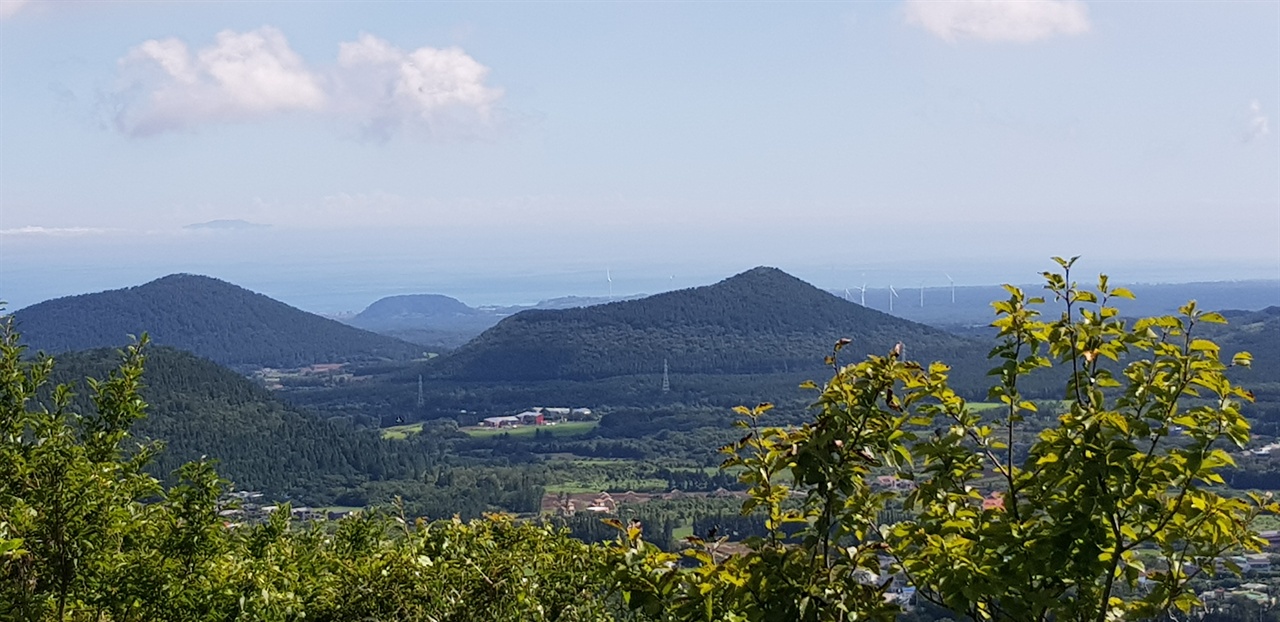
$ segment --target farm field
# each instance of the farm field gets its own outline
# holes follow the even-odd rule
[[[652,478],[633,478],[618,480],[570,480],[546,485],[545,489],[548,494],[568,493],[573,494],[594,493],[611,489],[615,490],[619,489],[641,493],[659,493],[666,492],[667,486],[667,480]]]
[[[482,438],[504,435],[512,437],[533,436],[537,433],[548,434],[555,436],[574,436],[587,433],[595,429],[598,425],[598,421],[572,421],[542,426],[521,426],[509,428],[471,427],[458,428],[459,430],[473,437]]]
[[[599,421],[573,421],[541,426],[524,426],[505,428],[495,428],[476,426],[459,428],[459,430],[475,438],[485,438],[506,435],[510,437],[520,437],[533,436],[539,432],[556,436],[575,436],[587,433],[595,429]],[[383,428],[381,433],[383,439],[394,440],[403,440],[422,431],[423,423],[414,423]]]
[[[382,439],[395,440],[403,440],[412,435],[419,433],[423,427],[423,423],[414,423],[387,427],[382,429],[381,433]]]

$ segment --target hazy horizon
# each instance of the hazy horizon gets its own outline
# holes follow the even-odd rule
[[[595,251],[584,244],[560,244],[561,253],[531,251],[509,240],[494,240],[491,252],[465,252],[466,238],[449,245],[440,239],[411,254],[369,246],[356,252],[349,236],[308,234],[299,238],[277,231],[236,232],[230,235],[220,231],[166,241],[158,253],[149,243],[139,246],[133,236],[123,235],[101,252],[114,258],[109,265],[81,265],[73,256],[59,255],[59,246],[85,243],[72,237],[40,240],[39,251],[30,250],[31,266],[9,261],[0,297],[10,312],[52,298],[134,286],[174,273],[191,273],[219,278],[311,312],[329,314],[359,311],[382,296],[429,293],[449,295],[472,306],[529,304],[562,296],[620,297],[707,285],[760,265],[777,267],[822,289],[839,292],[843,289],[881,291],[891,285],[900,290],[948,287],[951,279],[959,286],[995,286],[1003,283],[1038,284],[1040,272],[1054,268],[1049,253],[948,263],[914,258],[909,248],[881,261],[842,261],[838,249],[825,256],[830,261],[805,264],[785,261],[782,253],[759,252],[755,262],[729,258],[693,264],[663,263],[657,254],[640,253],[609,266],[592,258]],[[1115,283],[1136,284],[1261,281],[1280,283],[1268,269],[1204,261],[1182,265],[1154,264],[1137,260],[1106,260],[1082,256],[1075,271],[1081,281],[1091,282],[1099,271],[1109,274]],[[308,254],[274,252],[261,242],[291,239],[286,248],[308,248]],[[390,246],[404,246],[415,234],[404,231]],[[609,246],[602,239],[591,246]]]
[[[1072,0],[745,4],[705,3],[256,3],[3,0],[0,4],[0,297],[14,310],[48,298],[135,285],[174,272],[208,273],[316,312],[356,311],[383,294],[444,292],[474,305],[526,303],[562,295],[607,296],[607,271],[618,295],[706,284],[758,265],[774,265],[826,289],[895,285],[1031,283],[1054,255],[1084,255],[1083,272],[1106,272],[1127,283],[1280,278],[1280,146],[1273,128],[1280,98],[1280,3],[1109,3]]]

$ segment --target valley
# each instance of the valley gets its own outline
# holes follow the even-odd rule
[[[52,381],[70,388],[70,409],[95,411],[93,378],[109,378],[119,359],[118,348],[148,333],[140,396],[147,408],[122,450],[149,459],[147,471],[164,486],[179,487],[192,463],[211,463],[223,479],[218,514],[228,529],[269,528],[287,506],[292,520],[331,532],[367,511],[424,519],[492,520],[494,511],[554,529],[582,544],[616,542],[620,521],[641,526],[655,550],[694,553],[704,537],[726,555],[747,555],[755,538],[778,537],[788,547],[802,544],[793,528],[776,526],[762,509],[742,511],[760,493],[741,448],[758,440],[759,425],[777,426],[778,434],[812,434],[814,413],[830,412],[829,395],[814,392],[848,365],[880,356],[950,363],[950,385],[980,429],[1005,426],[1008,408],[991,393],[990,329],[952,323],[940,329],[855,304],[773,268],[756,268],[712,284],[640,298],[514,311],[458,345],[403,342],[396,333],[449,325],[449,331],[474,330],[496,318],[441,296],[399,297],[376,302],[360,322],[384,335],[315,316],[218,280],[179,274],[134,288],[53,300],[18,311],[11,319],[29,349],[56,353]],[[1241,410],[1254,429],[1253,441],[1220,470],[1225,495],[1280,491],[1280,464],[1268,449],[1280,441],[1280,306],[1222,312],[1227,324],[1206,324],[1201,334],[1218,342],[1225,356],[1252,350],[1252,367],[1227,370],[1257,398]],[[1028,374],[1020,385],[1022,414],[1007,429],[1009,461],[1029,460],[1028,451],[1073,411],[1073,396],[1062,394],[1063,368]],[[882,463],[867,467],[865,482],[883,505],[871,520],[890,526],[919,513],[908,501],[919,484]],[[982,469],[965,486],[984,508],[1004,507],[1000,469]],[[799,489],[777,502],[789,512],[803,506]],[[760,421],[742,404],[770,404]],[[909,429],[928,435],[928,418]],[[1261,570],[1265,555],[1250,561]]]
[[[382,335],[322,319],[224,282],[188,275],[171,276],[139,287],[40,303],[13,315],[29,349],[58,353],[58,379],[78,386],[79,408],[89,408],[82,378],[102,376],[112,366],[112,350],[145,331],[152,336],[145,390],[151,413],[136,429],[140,439],[157,439],[166,445],[153,467],[162,479],[184,462],[211,456],[235,488],[264,494],[268,499],[319,507],[381,505],[399,496],[415,514],[436,518],[501,510],[528,515],[564,505],[563,495],[610,494],[623,509],[643,503],[676,532],[685,533],[703,516],[724,514],[716,490],[731,498],[744,487],[733,471],[721,472],[716,449],[736,440],[734,405],[773,403],[772,425],[793,425],[804,420],[813,396],[796,387],[831,375],[831,361],[822,360],[839,338],[850,338],[836,362],[850,362],[903,344],[910,357],[951,363],[952,385],[979,410],[986,409],[986,346],[973,331],[948,332],[861,306],[772,268],[757,268],[711,285],[629,300],[568,299],[529,309],[476,310],[446,296],[401,296],[380,300],[347,322],[386,333]],[[1272,346],[1280,337],[1280,313],[1270,308],[1226,313],[1233,323],[1208,332],[1226,348],[1254,350],[1254,369],[1238,373],[1259,399],[1247,409],[1261,444],[1280,434],[1280,360]],[[1063,409],[1057,376],[1049,374],[1023,388],[1049,419]],[[395,338],[402,331],[482,331],[473,339],[410,344]],[[1230,481],[1280,489],[1280,475],[1260,466]],[[547,414],[546,424],[493,423],[528,410]],[[673,493],[682,499],[678,520],[658,511]],[[1030,439],[1041,426],[1032,417],[1018,437]]]

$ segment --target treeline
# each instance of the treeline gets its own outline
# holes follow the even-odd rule
[[[418,436],[408,445],[386,442],[373,430],[355,430],[343,419],[319,419],[278,402],[271,393],[235,373],[209,361],[175,349],[159,347],[149,349],[147,370],[143,380],[142,396],[149,404],[148,416],[138,422],[135,433],[139,441],[160,440],[167,446],[152,465],[155,474],[164,478],[181,464],[205,457],[221,462],[220,472],[241,489],[269,491],[284,496],[315,501],[331,489],[357,485],[367,480],[411,478],[442,459],[448,440],[459,432],[446,430]],[[101,377],[115,366],[119,356],[112,350],[95,350],[59,356],[52,381],[71,384],[78,396],[74,407],[89,409],[91,392],[84,378]]]
[[[50,300],[16,311],[13,316],[30,349],[56,353],[106,347],[120,347],[130,343],[132,337],[148,333],[155,344],[172,346],[232,367],[294,367],[323,363],[390,359],[408,360],[422,355],[422,347],[362,330],[306,312],[226,282],[204,276],[175,274],[135,287]]]
[[[541,473],[455,458],[450,449],[457,442],[468,438],[447,421],[403,441],[385,441],[375,429],[356,429],[344,418],[321,419],[279,402],[272,393],[217,364],[172,348],[155,347],[147,349],[147,369],[142,379],[141,396],[148,404],[147,415],[135,424],[133,446],[158,440],[164,447],[148,464],[148,473],[172,485],[174,472],[184,463],[204,459],[216,460],[219,472],[238,489],[262,491],[271,499],[292,499],[301,504],[355,506],[383,504],[401,495],[416,515],[436,517],[475,517],[490,511],[535,512],[544,487]],[[92,410],[92,392],[84,378],[101,378],[118,365],[118,353],[105,349],[66,354],[58,358],[51,382],[70,384],[76,395],[70,407],[83,411]]]

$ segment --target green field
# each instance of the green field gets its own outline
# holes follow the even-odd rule
[[[544,489],[548,493],[568,493],[572,494],[583,493],[592,493],[604,491],[622,492],[627,491],[645,493],[653,493],[664,492],[668,489],[666,480],[651,478],[628,478],[624,479],[596,479],[586,480],[576,479],[547,484]]]
[[[693,526],[691,522],[678,528],[672,529],[672,540],[675,542],[683,542],[685,539],[694,535]]]
[[[522,426],[510,428],[468,427],[459,429],[471,436],[480,438],[497,436],[506,434],[513,437],[532,436],[536,433],[549,434],[556,436],[571,436],[584,434],[594,429],[598,426],[598,421],[574,421],[559,423],[554,425],[536,426]]]
[[[459,430],[473,437],[484,438],[506,434],[512,437],[532,436],[537,432],[559,436],[572,436],[584,434],[594,429],[598,426],[598,421],[574,421],[542,426],[523,426],[512,428],[467,427]],[[395,440],[402,440],[420,432],[422,428],[422,423],[414,423],[383,428],[381,434],[384,439]]]
[[[388,427],[382,429],[381,434],[383,439],[398,440],[404,440],[409,436],[420,432],[422,428],[422,423],[409,424]]]
[[[326,513],[333,512],[354,512],[367,510],[365,509],[367,508],[350,506],[325,506],[326,507],[315,508]]]

